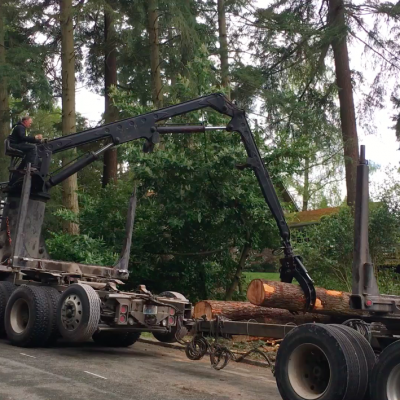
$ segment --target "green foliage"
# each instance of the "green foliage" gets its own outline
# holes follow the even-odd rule
[[[79,172],[81,214],[77,216],[60,207],[62,194],[60,188],[53,189],[46,224],[47,243],[54,258],[106,265],[114,263],[124,241],[127,204],[134,185],[138,186],[138,205],[130,265],[132,287],[142,282],[155,292],[170,289],[180,291],[195,300],[203,298],[223,298],[234,276],[243,246],[248,242],[254,250],[279,246],[279,235],[252,171],[238,172],[233,166],[245,162],[247,155],[237,134],[211,132],[203,135],[165,135],[153,154],[143,154],[139,142],[118,147],[120,168],[118,185],[100,189],[103,164],[99,161]],[[225,3],[228,22],[231,97],[249,113],[254,130],[261,154],[275,184],[288,184],[302,196],[307,193],[310,206],[325,206],[341,202],[337,184],[342,176],[342,149],[332,55],[329,48],[333,38],[344,33],[327,29],[325,2],[294,0],[275,0],[265,9],[256,7],[251,0],[230,0]],[[74,2],[76,56],[78,79],[103,94],[104,66],[104,10],[113,11],[116,34],[114,38],[117,50],[118,84],[113,90],[112,98],[122,118],[145,113],[152,109],[147,2],[126,0],[92,0]],[[56,62],[59,51],[58,2],[51,0],[12,2],[13,15],[20,16],[8,23],[8,46],[8,64],[0,72],[9,78],[13,114],[35,110],[35,130],[50,138],[60,134],[60,110],[52,106],[52,97],[60,94],[60,73]],[[161,75],[165,106],[221,90],[220,83],[218,30],[216,2],[207,0],[158,0]],[[348,289],[352,254],[352,219],[348,209],[343,208],[340,213],[307,230],[310,241],[300,245],[312,275],[320,285]],[[371,249],[374,262],[380,264],[385,250],[398,242],[397,209],[386,201],[371,212]],[[371,7],[376,15],[386,14],[395,19],[398,11],[389,5],[355,7],[351,2],[345,6],[350,30],[355,35],[364,22],[356,17]],[[211,111],[198,111],[167,122],[226,125],[227,119]],[[71,237],[62,233],[61,221],[66,219],[80,222],[81,236]],[[380,39],[377,24],[368,36],[375,47]],[[52,172],[60,167],[62,161],[57,156],[53,158]],[[392,39],[383,44],[396,50],[398,45]],[[311,182],[306,189],[304,179],[307,170]],[[80,151],[94,150],[91,143]],[[86,129],[83,120],[77,131]],[[29,28],[19,21],[29,21]],[[36,36],[45,38],[40,44]]]
[[[87,264],[109,266],[115,263],[117,256],[106,248],[104,241],[98,238],[94,239],[84,234],[78,235],[80,236],[60,233],[52,233],[50,238],[46,242],[47,248],[53,259],[65,261],[70,261]]]
[[[305,229],[303,233],[303,240],[296,245],[297,252],[303,256],[306,267],[318,286],[325,287],[331,289],[349,290],[351,284],[351,280],[353,249],[353,222],[350,211],[347,207],[342,207],[337,215],[322,218],[321,223]]]
[[[322,218],[320,224],[305,228],[302,234],[302,239],[296,246],[298,253],[302,255],[306,266],[318,286],[333,289],[351,291],[353,251],[354,240],[353,236],[354,226],[353,218],[348,207],[342,207],[338,213],[333,215]],[[383,203],[372,203],[370,207],[369,238],[371,259],[375,266],[382,290],[396,290],[397,284],[390,286],[386,278],[390,275],[392,283],[398,281],[388,272],[382,272],[380,268],[385,264],[388,252],[394,248],[398,248],[400,241],[400,216],[397,211],[389,208],[388,204]]]
[[[388,269],[389,270],[384,270],[380,271],[377,277],[378,279],[378,285],[382,294],[400,295],[400,274]]]
[[[4,4],[3,10],[5,14],[0,17],[4,18],[5,26],[5,37],[6,63],[0,66],[0,77],[5,78],[10,96],[12,96],[11,109],[11,117],[15,121],[17,115],[22,112],[28,110],[32,110],[39,101],[40,107],[46,109],[52,105],[52,90],[46,73],[49,48],[38,41],[36,36],[37,30],[24,22],[30,19],[30,7],[25,8],[23,3],[12,0]]]

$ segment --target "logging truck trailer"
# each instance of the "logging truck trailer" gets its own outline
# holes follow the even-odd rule
[[[357,191],[355,209],[354,254],[352,273],[352,293],[349,306],[355,311],[356,319],[349,319],[340,324],[309,323],[298,326],[267,324],[252,322],[228,321],[217,318],[211,321],[205,319],[197,321],[192,329],[195,333],[193,341],[188,345],[187,354],[189,358],[198,359],[197,347],[201,347],[201,335],[221,336],[230,335],[245,335],[279,339],[283,339],[277,354],[274,372],[278,388],[283,400],[400,400],[400,296],[380,295],[370,257],[368,240],[369,170],[368,163],[365,157],[365,146],[361,146],[359,162],[357,168]],[[306,306],[305,311],[312,312],[315,305],[315,290],[311,284],[311,291],[305,291]],[[286,271],[281,271],[281,280],[286,281]],[[217,347],[217,352],[221,359],[223,351]]]
[[[238,132],[248,155],[247,162],[236,167],[240,170],[248,168],[254,171],[265,199],[279,227],[285,251],[285,257],[282,263],[282,275],[289,281],[295,277],[301,284],[311,303],[313,298],[311,281],[299,258],[293,255],[289,239],[289,233],[279,201],[258,149],[244,112],[223,95],[217,93],[137,116],[43,142],[37,146],[38,169],[20,162],[25,155],[13,147],[9,140],[5,140],[5,155],[11,157],[9,181],[0,185],[1,199],[0,254],[0,332],[5,333],[12,344],[19,346],[43,346],[61,337],[72,342],[81,342],[91,338],[99,344],[111,346],[129,346],[137,340],[141,332],[151,332],[160,341],[175,341],[180,339],[193,324],[191,303],[182,295],[175,292],[164,292],[155,297],[143,284],[134,291],[123,291],[123,284],[129,277],[128,269],[136,203],[136,195],[131,196],[127,221],[125,243],[119,261],[112,267],[94,266],[49,259],[41,236],[46,203],[50,198],[50,189],[96,160],[101,154],[115,146],[139,139],[144,139],[143,152],[150,153],[163,134],[189,134],[211,130],[217,131]],[[209,107],[231,119],[226,126],[208,127],[201,125],[181,125],[165,124],[170,118]],[[88,144],[100,146],[98,150],[85,154],[60,170],[50,171],[52,155]]]

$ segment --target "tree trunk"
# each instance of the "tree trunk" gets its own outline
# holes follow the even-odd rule
[[[0,77],[0,161],[0,181],[8,181],[8,172],[9,158],[4,156],[4,141],[10,133],[10,117],[7,82],[6,79]],[[5,9],[4,0],[0,0],[0,69],[5,66],[6,62],[5,35]]]
[[[309,313],[294,314],[286,310],[272,308],[260,307],[247,302],[229,302],[208,300],[204,301],[200,301],[195,305],[193,317],[201,319],[205,315],[207,320],[212,320],[216,318],[216,316],[224,317],[234,321],[248,320],[253,319],[259,322],[281,324],[294,323],[299,324],[316,322],[325,323],[333,322],[331,318],[332,317]]]
[[[238,286],[242,276],[242,272],[245,266],[245,264],[251,250],[250,237],[249,233],[247,235],[246,242],[243,247],[239,261],[237,267],[233,281],[228,289],[226,293],[225,299],[226,301],[230,301],[232,299],[233,295],[236,290]]]
[[[346,178],[347,196],[347,203],[350,207],[355,204],[356,184],[356,169],[359,155],[358,146],[358,140],[354,102],[348,51],[344,4],[344,0],[329,0],[329,7],[328,22],[331,26],[336,28],[335,34],[335,38],[332,43],[335,65],[337,86],[339,90],[340,114],[344,151]]]
[[[308,210],[309,194],[309,160],[310,159],[306,158],[305,163],[304,181],[303,196],[303,202],[302,211],[306,211]]]
[[[281,282],[275,282],[259,279],[251,281],[247,291],[247,299],[254,305],[266,307],[271,307],[288,310],[294,312],[300,312],[304,310],[305,302],[305,298],[302,290],[300,286]],[[328,290],[321,288],[316,288],[317,298],[316,304],[313,313],[337,316],[358,316],[363,315],[362,311],[351,309],[349,304],[350,300],[350,293]]]
[[[183,4],[183,13],[187,20],[187,25],[191,31],[190,36],[187,31],[185,36],[181,35],[181,62],[182,66],[181,71],[183,77],[189,78],[190,74],[190,70],[187,65],[193,60],[194,54],[193,49],[197,40],[197,35],[195,39],[194,36],[196,33],[195,29],[196,27],[196,15],[193,13],[192,0],[184,0],[182,6]]]
[[[158,4],[158,0],[148,0],[148,29],[150,46],[151,62],[151,73],[152,95],[153,104],[157,109],[162,108],[163,104],[162,88],[161,71],[160,66],[159,43]]]
[[[71,134],[76,132],[75,95],[75,64],[74,37],[72,0],[61,0],[60,8],[61,36],[61,55],[62,77],[62,131],[63,135]],[[77,214],[79,210],[77,192],[77,174],[75,174],[63,182],[63,205],[68,209]],[[75,223],[65,221],[64,228],[69,234],[79,234],[79,226]],[[71,151],[70,154],[63,157],[63,164],[64,166],[77,151]]]
[[[168,73],[169,71],[169,75],[168,77],[171,83],[171,87],[175,87],[177,80],[177,71],[178,69],[176,59],[174,52],[173,29],[174,28],[170,27],[168,29],[168,37],[169,47],[171,48],[170,53],[169,64]]]
[[[117,86],[117,54],[115,36],[114,18],[111,3],[105,4],[104,17],[105,63],[105,123],[115,122],[118,118],[118,112],[112,103],[112,101],[109,95],[111,86]],[[105,152],[104,159],[102,186],[104,187],[111,183],[117,183],[117,167],[118,163],[117,158],[117,149],[110,149]]]
[[[226,25],[225,4],[225,0],[218,0],[218,20],[219,38],[220,50],[221,72],[221,83],[223,87],[229,88],[229,68],[228,51],[227,30]],[[228,91],[228,98],[230,98],[230,94]]]

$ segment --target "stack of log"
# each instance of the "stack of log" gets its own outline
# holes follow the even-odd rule
[[[305,304],[305,297],[300,286],[292,284],[256,279],[251,282],[248,288],[247,295],[248,302],[218,301],[207,300],[197,303],[194,308],[194,318],[201,318],[205,316],[208,321],[214,319],[217,315],[235,321],[243,321],[254,320],[258,322],[273,324],[285,324],[292,323],[299,325],[306,323],[338,323],[350,318],[362,316],[362,312],[350,308],[350,297],[349,293],[316,288],[317,300],[312,313],[304,312]]]
[[[258,322],[273,324],[285,324],[289,323],[302,324],[312,322],[331,323],[331,317],[312,313],[302,313],[294,314],[287,310],[269,307],[262,307],[254,305],[248,302],[220,301],[207,300],[198,302],[194,308],[194,318],[201,318],[205,316],[207,320],[211,320],[218,316],[226,318],[233,321],[243,321],[254,320]]]
[[[247,297],[250,302],[255,305],[265,307],[273,307],[288,310],[294,312],[300,312],[304,310],[306,299],[300,286],[287,283],[269,281],[260,279],[256,279],[251,282],[248,288]],[[363,315],[362,311],[350,309],[350,293],[338,291],[329,290],[322,288],[316,288],[316,292],[317,298],[313,313],[327,315],[340,318],[359,317]]]

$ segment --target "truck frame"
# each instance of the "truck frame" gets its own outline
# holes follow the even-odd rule
[[[293,252],[290,241],[290,233],[278,198],[257,146],[244,112],[223,95],[216,93],[172,106],[45,142],[37,146],[37,153],[41,162],[38,170],[32,170],[29,164],[23,171],[19,162],[24,154],[13,148],[9,141],[5,142],[6,155],[11,156],[9,181],[1,185],[3,204],[0,232],[0,331],[5,332],[12,344],[19,346],[42,346],[60,337],[73,342],[84,341],[93,338],[97,343],[112,346],[128,346],[134,343],[144,331],[152,332],[158,340],[172,342],[182,337],[193,324],[191,304],[182,294],[167,291],[155,296],[142,285],[135,291],[123,291],[122,286],[129,276],[128,266],[136,205],[136,195],[131,196],[126,227],[126,239],[119,261],[112,267],[94,266],[62,261],[55,261],[47,258],[41,235],[46,203],[50,197],[49,190],[96,160],[105,151],[111,147],[139,139],[145,139],[143,151],[151,152],[162,134],[204,132],[208,130],[222,130],[239,133],[249,158],[240,168],[247,167],[254,171],[265,199],[278,225],[284,250],[281,272],[282,279],[288,282],[297,279],[304,291],[309,309],[315,302],[315,290],[311,279],[301,261]],[[159,123],[173,117],[206,108],[210,108],[231,118],[226,127],[206,127],[202,125],[172,125]],[[104,142],[99,150],[87,154],[58,172],[50,174],[52,155],[93,142]]]

